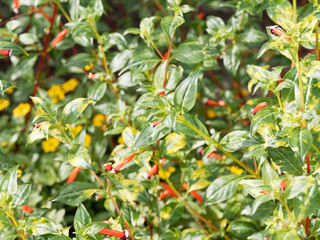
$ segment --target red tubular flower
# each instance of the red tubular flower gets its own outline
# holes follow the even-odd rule
[[[19,4],[19,0],[15,0],[13,1],[14,7],[14,12],[17,13],[18,13]]]
[[[165,92],[163,91],[161,92],[159,92],[160,97],[161,96],[165,96]]]
[[[12,52],[12,50],[6,50],[0,49],[0,55],[2,55],[11,56]]]
[[[258,104],[257,104],[255,108],[253,109],[252,110],[253,115],[254,114],[261,110],[262,108],[267,107],[267,102],[262,102]]]
[[[165,187],[165,189],[169,191],[171,195],[177,198],[178,198],[178,196],[169,185],[163,183],[159,183],[164,187]]]
[[[162,192],[159,199],[160,201],[167,196],[170,195],[170,191],[168,190],[166,190]]]
[[[223,157],[219,154],[213,152],[209,154],[207,158],[216,158],[222,160],[223,160]],[[200,152],[201,155],[203,155],[204,150],[203,148]]]
[[[99,231],[100,235],[101,234],[112,236],[117,237],[121,239],[126,239],[126,235],[125,232],[121,232],[116,230],[113,230],[105,228]]]
[[[283,36],[281,35],[285,34],[285,32],[277,27],[278,26],[274,26],[270,28],[271,33],[274,34],[278,35],[279,36]],[[286,39],[289,41],[291,38],[289,36],[285,36],[285,40]]]
[[[125,159],[117,165],[115,166],[114,171],[117,172],[125,165],[131,161],[136,155],[136,153],[135,153],[131,155]]]
[[[57,44],[61,41],[68,32],[69,30],[67,29],[62,30],[59,34],[58,32],[58,34],[55,38],[52,43],[52,48],[55,48]]]
[[[154,122],[151,123],[152,127],[154,127],[158,125],[164,118],[159,119],[158,121]]]
[[[77,176],[79,172],[81,169],[82,168],[76,167],[72,170],[72,171],[68,178],[66,183],[68,184],[69,183],[73,182]]]
[[[169,55],[168,51],[166,51],[163,57],[163,60],[167,60],[168,59],[168,55]]]
[[[28,205],[23,205],[21,209],[23,211],[25,211],[31,213],[33,212],[33,209]]]
[[[226,105],[225,101],[222,100],[216,101],[209,99],[208,99],[205,104],[209,106],[218,106],[225,107]]]
[[[197,199],[202,205],[203,201],[203,198],[195,191],[191,191],[190,193],[195,199],[196,197],[196,201]],[[183,187],[187,190],[188,189],[188,185],[185,183],[184,182]]]
[[[264,190],[262,190],[259,192],[267,195],[270,195],[270,193]]]
[[[158,172],[158,165],[156,164],[154,164],[151,169],[147,176],[149,178]],[[165,158],[163,158],[159,160],[159,164],[162,166],[164,164]]]
[[[280,186],[281,191],[283,192],[288,182],[288,180],[284,181],[281,181]]]
[[[279,84],[282,83],[281,75],[279,74],[278,78],[279,78],[278,82]]]

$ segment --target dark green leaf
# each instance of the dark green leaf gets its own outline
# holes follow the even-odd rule
[[[234,152],[241,149],[247,148],[253,145],[255,145],[259,143],[252,135],[245,131],[234,131],[224,136],[220,142],[220,144],[226,151],[230,152]]]
[[[27,232],[30,234],[37,235],[43,235],[48,234],[59,233],[59,231],[56,225],[50,220],[46,218],[42,217],[30,217],[32,218],[28,218],[26,225]]]
[[[311,133],[309,129],[300,127],[297,127],[290,131],[288,135],[289,140],[289,144],[292,150],[297,153],[303,163],[305,155],[309,152],[312,146],[313,142],[313,138]]]
[[[92,222],[91,218],[88,212],[84,206],[84,205],[80,203],[78,208],[75,214],[74,219],[74,227],[76,231],[76,232],[80,232],[86,225]]]
[[[2,41],[0,41],[0,49],[5,50],[12,50],[11,55],[15,55],[22,54],[28,55],[26,51],[18,45],[14,43]],[[3,58],[8,57],[5,55],[0,55],[0,59]]]

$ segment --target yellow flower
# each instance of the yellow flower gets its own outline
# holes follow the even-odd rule
[[[7,146],[8,143],[6,141],[2,141],[4,142],[1,142],[1,146],[3,147]]]
[[[122,136],[120,136],[117,141],[119,144],[125,144],[124,140]]]
[[[78,133],[82,130],[82,126],[80,125],[72,127],[72,129],[71,129],[73,137],[76,137]]]
[[[12,94],[13,93],[13,89],[15,88],[11,87],[9,88],[5,91],[5,93]]]
[[[164,170],[165,174],[167,177],[168,178],[170,177],[172,173],[176,170],[174,167],[169,167],[168,169]],[[162,170],[161,172],[160,170],[158,174],[159,178],[164,179],[165,179],[165,175],[164,177]]]
[[[93,119],[93,125],[96,127],[101,127],[103,123],[107,120],[107,116],[106,116],[102,114],[96,114]]]
[[[210,119],[216,117],[217,116],[215,111],[212,109],[208,109],[207,112],[208,119],[209,117]]]
[[[42,149],[43,149],[45,153],[52,152],[54,152],[60,143],[57,139],[53,138],[48,138],[48,140],[42,142]]]
[[[20,178],[22,174],[22,170],[18,169],[17,170],[17,177]]]
[[[20,103],[13,111],[13,115],[16,117],[23,117],[29,113],[31,109],[31,105],[28,103]]]
[[[74,90],[79,84],[79,81],[77,79],[73,78],[70,79],[66,82],[62,84],[62,89],[64,93],[67,93]]]
[[[200,167],[204,166],[204,164],[202,160],[197,160],[196,162]]]
[[[227,168],[231,171],[230,172],[236,175],[241,175],[243,173],[243,169],[242,169],[237,166],[232,166]]]
[[[63,89],[60,85],[53,84],[48,90],[48,93],[52,99],[52,101],[54,104],[58,102],[60,100],[61,100],[65,99],[65,95]]]
[[[198,91],[196,97],[198,99],[202,98],[201,97],[201,95]]]
[[[0,99],[0,111],[6,108],[10,105],[10,101],[5,99]]]
[[[93,63],[89,63],[91,64],[85,66],[84,69],[85,71],[90,72],[88,71],[92,70],[93,66]]]
[[[92,140],[91,135],[90,135],[86,133],[85,138],[85,144],[84,142],[85,147],[87,147],[91,144]]]

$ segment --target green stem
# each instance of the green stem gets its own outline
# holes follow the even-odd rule
[[[294,225],[295,225],[295,224],[294,215],[293,217],[292,213],[289,208],[287,204],[287,201],[285,200],[280,200],[281,204],[282,203],[286,210],[289,217],[290,222]]]
[[[293,0],[293,14],[294,22],[297,23],[297,4],[296,0]]]
[[[242,30],[244,19],[244,12],[245,14],[244,10],[241,14],[240,26],[239,27],[239,32],[243,31]]]
[[[315,144],[312,144],[312,146],[316,152],[320,155],[320,151]]]
[[[54,2],[56,2],[54,3],[58,5],[56,6],[58,6],[60,10],[63,14],[67,20],[68,22],[72,22],[71,18],[69,16],[65,10],[63,8],[59,1],[55,0]]]
[[[296,66],[298,74],[299,82],[300,101],[301,107],[301,112],[304,112],[305,111],[304,102],[303,85],[301,71],[299,64],[299,62],[298,49],[296,52],[297,63],[296,61]],[[305,129],[307,125],[306,123],[306,119],[303,119],[303,120],[302,124]]]
[[[278,100],[279,105],[282,112],[284,111],[282,103],[280,96],[280,95],[281,94],[277,93],[275,94]]]
[[[319,61],[319,42],[318,44],[319,40],[318,26],[318,22],[317,20],[315,28],[316,36],[316,60]]]
[[[157,47],[154,43],[150,36],[147,36],[148,39],[153,47],[161,58],[162,60],[164,57],[161,53]]]
[[[220,145],[216,143],[216,147],[238,164],[240,166],[255,177],[256,178],[260,179],[260,176],[244,164],[238,159],[230,153],[224,150]],[[206,141],[210,142],[210,137],[188,122],[184,119],[181,118],[177,119],[177,121],[183,124],[184,124],[190,128],[204,138]]]

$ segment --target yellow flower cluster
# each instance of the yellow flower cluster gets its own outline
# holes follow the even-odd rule
[[[216,112],[212,109],[208,109],[207,112],[206,112],[209,119],[215,118],[217,116]]]
[[[93,125],[96,127],[100,127],[104,124],[108,117],[108,116],[101,114],[96,114],[93,119]]]
[[[10,105],[10,101],[5,99],[0,99],[0,111],[1,111],[6,108]]]
[[[65,94],[74,90],[79,84],[78,80],[74,79],[76,78],[71,78],[66,82],[61,85],[54,84],[48,89],[48,93],[52,100],[52,101],[54,104],[60,101],[61,100],[65,99]]]
[[[167,178],[169,178],[173,172],[175,172],[176,169],[173,167],[169,167],[168,169],[164,170],[164,172]],[[159,178],[164,179],[165,179],[165,177],[162,171],[159,171],[158,174]]]
[[[31,110],[31,105],[28,103],[20,103],[13,111],[13,115],[16,117],[23,117],[27,115]]]
[[[92,139],[91,135],[90,135],[86,133],[85,137],[85,141],[84,145],[85,147],[89,147],[90,143],[91,145]]]
[[[45,153],[52,152],[54,152],[60,143],[61,142],[54,138],[48,138],[48,140],[42,142],[42,149],[43,149]]]
[[[5,93],[12,94],[13,93],[13,89],[15,88],[11,87],[9,88],[5,91]]]
[[[89,63],[91,64],[85,66],[84,69],[87,73],[88,72],[91,71],[93,67],[93,63]]]
[[[236,175],[241,175],[243,173],[243,169],[242,169],[237,166],[232,166],[227,168],[231,171],[230,172]]]

